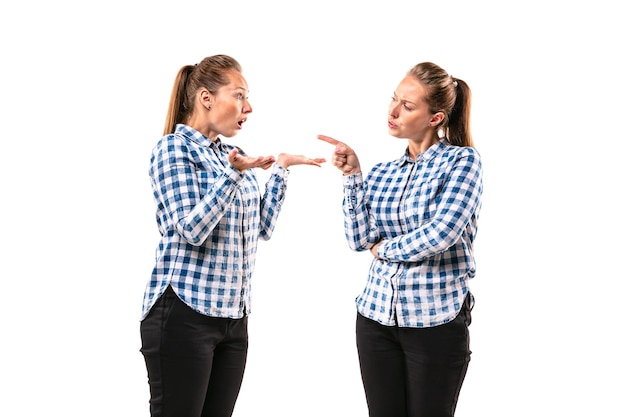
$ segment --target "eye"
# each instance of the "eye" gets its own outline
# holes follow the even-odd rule
[[[236,97],[238,100],[242,100],[244,99],[244,95],[241,93],[237,93]]]

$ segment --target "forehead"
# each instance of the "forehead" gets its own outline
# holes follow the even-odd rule
[[[241,89],[247,91],[248,91],[248,87],[247,83],[245,79],[241,73],[237,71],[230,71],[226,74],[229,80],[229,84],[226,87],[231,90],[237,89]]]
[[[426,93],[425,87],[423,85],[416,77],[411,75],[406,75],[402,80],[397,87],[396,92],[399,98],[407,100],[414,102],[422,101]]]

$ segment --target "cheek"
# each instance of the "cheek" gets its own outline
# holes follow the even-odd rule
[[[240,108],[241,110],[240,103],[238,102],[229,102],[228,104],[224,106],[224,114],[231,117],[235,116],[240,113]]]
[[[406,118],[405,120],[405,124],[408,129],[415,130],[415,131],[420,130],[428,126],[429,124],[429,118],[422,115],[412,115]]]
[[[218,121],[225,120],[232,118],[238,113],[237,107],[230,103],[226,104],[224,104],[220,106],[219,110],[216,114],[217,119]]]

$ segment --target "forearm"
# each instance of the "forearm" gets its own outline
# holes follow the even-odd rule
[[[361,251],[370,249],[379,239],[379,230],[374,219],[371,215],[371,211],[366,198],[366,187],[361,173],[355,175],[343,177],[344,191],[343,209],[344,219],[344,229],[346,238],[349,246],[352,250]]]
[[[261,200],[260,214],[261,220],[259,238],[265,240],[269,240],[272,235],[286,195],[287,181],[289,175],[289,171],[280,165],[276,164],[265,186],[264,196]]]
[[[227,168],[215,183],[211,185],[202,197],[198,191],[191,191],[194,187],[190,187],[185,194],[179,190],[174,193],[167,193],[160,196],[176,231],[182,238],[190,244],[196,246],[202,245],[229,209],[236,195],[236,191],[239,183],[244,176],[233,168]],[[183,179],[178,178],[178,183],[185,183]],[[156,189],[163,189],[159,185]]]

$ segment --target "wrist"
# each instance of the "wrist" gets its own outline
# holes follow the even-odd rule
[[[286,169],[290,166],[288,162],[288,157],[286,154],[280,153],[282,154],[279,154],[276,160],[276,164]]]

